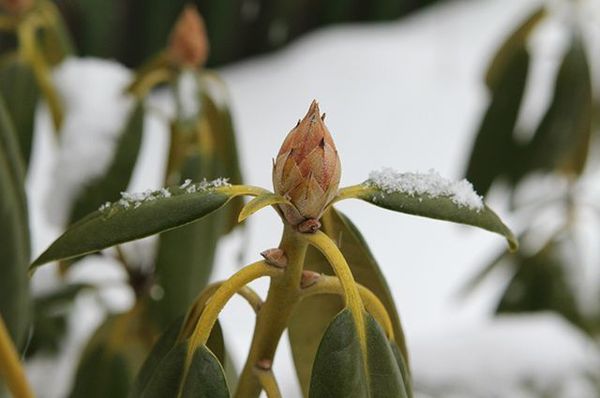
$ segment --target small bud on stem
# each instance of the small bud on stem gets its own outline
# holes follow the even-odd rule
[[[320,279],[321,275],[321,274],[313,271],[305,270],[302,273],[300,285],[301,289],[305,289],[313,285]]]
[[[271,265],[275,266],[279,268],[284,268],[288,265],[288,260],[286,255],[282,249],[276,248],[271,248],[273,249],[268,249],[260,253],[267,263]]]
[[[341,173],[341,167],[339,157],[334,143],[321,115],[317,102],[313,101],[305,117],[293,128],[284,141],[274,163],[273,172],[273,182],[275,193],[286,197],[294,206],[284,205],[279,206],[286,220],[293,226],[297,226],[300,232],[315,232],[320,226],[319,220],[324,210],[336,194],[339,184]]]
[[[0,6],[11,14],[16,14],[14,15],[22,14],[32,8],[34,4],[34,0],[1,0]]]
[[[187,5],[180,15],[171,33],[169,44],[167,51],[170,61],[178,66],[199,67],[205,63],[208,57],[209,45],[203,20],[195,6],[191,5]]]

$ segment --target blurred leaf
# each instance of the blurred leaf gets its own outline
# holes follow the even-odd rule
[[[496,313],[518,313],[544,311],[555,311],[581,329],[587,330],[587,325],[578,309],[575,291],[576,287],[569,281],[569,264],[558,248],[557,244],[553,241],[540,251],[532,256],[524,257],[515,255],[514,264],[516,272],[504,292],[496,309]]]
[[[505,237],[511,249],[515,250],[518,246],[517,240],[511,231],[491,209],[486,205],[481,209],[476,209],[466,206],[457,204],[451,197],[445,196],[432,197],[427,194],[409,193],[400,191],[389,193],[367,182],[356,195],[357,198],[364,200],[379,207],[385,208],[393,211],[452,222],[474,226],[499,234]]]
[[[45,19],[46,25],[38,32],[39,36],[40,46],[46,60],[50,66],[55,66],[62,62],[68,56],[73,55],[73,45],[69,34],[64,24],[62,17],[55,6],[52,2],[42,2],[40,9],[40,15]]]
[[[528,147],[528,153],[531,170],[553,171],[558,170],[577,175],[581,174],[586,163],[591,132],[592,96],[590,71],[586,56],[583,42],[579,35],[574,35],[569,48],[563,60],[557,75],[556,80],[553,99],[536,132]]]
[[[359,231],[349,219],[334,208],[330,208],[322,218],[322,230],[335,241],[348,262],[356,281],[370,289],[383,303],[392,321],[395,338],[405,359],[409,357],[400,320],[391,293],[383,275],[376,261]],[[289,325],[288,330],[296,371],[305,395],[308,395],[308,390],[312,366],[319,343],[327,326],[339,311],[343,309],[343,304],[339,297],[334,295],[321,295],[307,298],[298,304],[292,315]],[[331,274],[331,268],[326,260],[317,250],[309,248],[305,262],[305,268],[320,273]]]
[[[178,187],[170,188],[171,196],[165,197],[155,196],[155,200],[147,200],[142,202],[136,207],[133,203],[126,208],[117,203],[102,211],[97,210],[74,224],[49,247],[30,267],[30,272],[45,263],[61,259],[68,259],[95,252],[117,244],[134,240],[179,227],[195,221],[222,207],[234,195],[225,188],[202,189],[198,183],[198,191],[191,193]]]
[[[89,182],[76,200],[71,211],[70,224],[82,218],[86,215],[94,211],[109,198],[118,197],[121,192],[126,190],[131,178],[137,159],[142,139],[144,127],[144,107],[142,102],[138,102],[133,109],[125,126],[124,126],[119,139],[116,144],[116,150],[111,163],[104,174]]]
[[[222,171],[223,175],[229,177],[232,184],[243,184],[243,178],[240,166],[236,136],[232,118],[228,107],[224,104],[217,105],[206,92],[202,96],[202,102],[203,112],[214,133],[214,137],[216,145],[216,155],[222,164]],[[242,197],[232,199],[228,212],[228,219],[226,227],[226,234],[238,225],[238,215],[245,204]],[[225,90],[224,86],[220,86],[221,90]],[[224,92],[219,95],[226,96]]]
[[[67,324],[68,310],[73,303],[76,297],[83,289],[93,288],[91,285],[79,283],[62,286],[55,291],[34,298],[33,303],[33,333],[25,354],[27,357],[31,357],[41,352],[46,353],[55,354],[58,350],[63,339],[67,331]]]
[[[3,100],[0,95],[0,313],[5,322],[9,332],[17,347],[21,346],[27,330],[30,318],[30,305],[27,269],[30,253],[29,232],[26,196],[24,186],[24,169],[13,125]]]
[[[147,353],[150,349],[156,332],[152,328],[151,322],[146,318],[143,306],[139,304],[127,313],[109,317],[98,329],[87,345],[80,360],[75,378],[75,383],[70,394],[71,398],[83,397],[90,398],[96,397],[101,398],[110,397],[114,398],[127,397],[132,385],[133,378],[140,368]]]
[[[526,51],[526,46],[529,36],[546,14],[545,7],[542,6],[534,10],[518,27],[515,31],[511,33],[496,53],[488,68],[485,79],[489,88],[493,90],[504,81],[508,70],[512,69],[511,65],[521,52]]]
[[[492,89],[492,97],[476,137],[466,171],[466,177],[474,186],[477,192],[484,195],[488,192],[493,182],[500,177],[506,177],[524,173],[520,170],[523,166],[520,160],[521,146],[515,141],[514,132],[516,123],[525,89],[529,65],[529,55],[524,43],[521,43],[521,47],[510,54],[512,58],[505,60],[505,68],[498,77]]]
[[[380,327],[368,313],[365,318],[366,348],[367,352],[362,352],[361,346],[353,317],[349,310],[345,309],[336,316],[327,329],[319,346],[313,367],[310,385],[309,397],[313,398],[390,397],[407,397],[402,376],[391,347]]]
[[[4,98],[11,98],[6,106],[14,125],[24,163],[28,167],[30,156],[34,129],[35,113],[39,92],[33,72],[30,67],[17,58],[12,58],[1,67],[0,72],[0,92]]]
[[[492,259],[492,260],[473,276],[464,283],[459,292],[459,297],[464,297],[472,293],[485,279],[497,266],[510,259],[512,255],[509,251],[503,250],[500,254]],[[519,236],[519,240],[523,239]]]

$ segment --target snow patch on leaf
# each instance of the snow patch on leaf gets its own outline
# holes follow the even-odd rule
[[[419,196],[423,195],[432,198],[445,197],[450,198],[458,207],[466,207],[478,211],[482,210],[484,206],[482,198],[474,190],[472,184],[465,179],[458,181],[452,181],[441,177],[437,171],[430,169],[427,173],[411,172],[406,172],[402,173],[390,168],[383,168],[378,171],[372,171],[369,175],[368,184],[386,193],[405,193],[411,196]]]

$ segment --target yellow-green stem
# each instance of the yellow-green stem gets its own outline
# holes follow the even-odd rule
[[[256,366],[255,365],[254,370],[255,377],[256,375],[262,388],[266,393],[268,398],[281,398],[282,396],[276,380],[273,373],[271,369],[262,369]]]
[[[205,344],[216,321],[219,314],[231,297],[239,291],[245,285],[258,278],[265,276],[276,276],[281,273],[281,270],[268,264],[263,261],[259,261],[243,268],[231,277],[220,286],[209,299],[202,312],[190,339],[188,348],[187,363],[191,360],[193,354],[198,347]]]
[[[393,325],[390,317],[384,305],[374,293],[363,285],[357,283],[359,293],[367,311],[381,324],[390,340],[394,339]],[[325,275],[321,275],[315,284],[304,289],[301,296],[302,299],[312,296],[322,294],[343,294],[343,290],[340,281],[337,277]]]
[[[0,375],[5,380],[8,387],[12,394],[16,398],[26,398],[35,397],[28,383],[22,366],[19,360],[19,357],[10,337],[2,317],[0,315]]]
[[[302,235],[286,224],[279,248],[285,252],[288,260],[288,264],[281,277],[272,279],[267,297],[257,317],[256,325],[250,350],[239,380],[235,397],[242,398],[254,398],[258,397],[262,389],[261,385],[254,371],[255,364],[262,360],[272,361],[279,341],[283,332],[286,328],[294,306],[298,302],[300,293],[300,283],[307,246],[306,240],[302,238]]]
[[[344,257],[334,242],[326,234],[321,231],[311,234],[304,234],[303,237],[308,243],[316,248],[323,254],[330,264],[339,280],[342,289],[344,293],[345,303],[350,310],[354,318],[360,343],[364,353],[366,353],[366,335],[364,315],[364,308],[357,285],[346,261]]]

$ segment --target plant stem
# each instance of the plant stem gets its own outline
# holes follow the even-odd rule
[[[2,375],[7,384],[10,391],[15,398],[33,398],[34,395],[28,383],[23,369],[19,360],[19,357],[10,337],[2,317],[0,315],[0,375]]]
[[[289,226],[285,225],[281,242],[279,248],[283,250],[289,262],[281,277],[272,279],[267,297],[257,316],[256,325],[250,350],[243,370],[240,377],[235,397],[242,398],[254,398],[258,397],[262,389],[260,382],[255,374],[254,368],[257,362],[264,360],[272,361],[279,341],[283,332],[286,328],[294,306],[298,302],[300,295],[300,284],[307,246],[306,240],[302,238],[302,234],[295,231]]]
[[[196,325],[189,344],[187,357],[189,362],[198,346],[205,344],[217,319],[218,315],[232,296],[248,283],[260,277],[267,276],[275,277],[282,271],[268,264],[264,261],[259,261],[243,268],[218,287],[204,308]]]
[[[384,329],[388,338],[394,341],[394,334],[391,319],[385,307],[376,295],[370,290],[364,286],[357,283],[359,293],[367,311],[377,320]],[[321,275],[315,284],[302,290],[301,299],[315,295],[324,294],[343,294],[343,290],[340,281],[337,277],[326,275]]]
[[[260,383],[267,395],[267,398],[281,398],[282,396],[276,380],[273,373],[271,369],[261,369],[255,365],[254,372]]]
[[[356,329],[363,353],[367,353],[366,346],[366,336],[364,316],[364,308],[357,285],[351,272],[347,262],[339,249],[329,236],[328,236],[320,230],[313,234],[304,234],[303,237],[308,243],[320,251],[330,264],[339,280],[342,289],[344,293],[345,304],[351,312],[354,318],[356,325]]]

